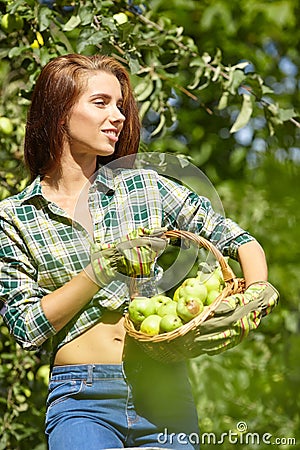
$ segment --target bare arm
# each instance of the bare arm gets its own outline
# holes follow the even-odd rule
[[[57,332],[61,330],[91,299],[96,294],[99,289],[99,287],[86,272],[86,270],[84,270],[77,275],[63,286],[43,297],[41,304],[45,315]]]
[[[252,241],[247,243],[240,246],[238,250],[239,261],[241,266],[246,283],[246,286],[248,286],[252,283],[259,281],[267,281],[268,275],[268,271],[267,264],[264,251],[260,245],[257,241]]]

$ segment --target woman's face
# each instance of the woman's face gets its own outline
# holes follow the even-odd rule
[[[83,91],[73,108],[72,108],[68,123],[69,141],[71,151],[73,155],[77,154],[98,156],[107,156],[113,153],[124,123],[125,117],[122,112],[122,106],[123,102],[121,88],[119,81],[114,75],[101,71],[97,72],[92,72],[87,79],[87,82]]]

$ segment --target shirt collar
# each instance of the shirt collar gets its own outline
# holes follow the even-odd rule
[[[113,194],[115,191],[115,179],[117,175],[118,170],[113,170],[110,168],[105,166],[101,166],[97,171],[95,180],[92,185],[99,189],[105,193]],[[41,180],[40,176],[37,176],[34,181],[23,190],[20,194],[20,199],[22,203],[25,203],[36,197],[42,197],[46,201],[42,191]]]
[[[117,170],[113,170],[110,168],[106,166],[101,166],[98,170],[96,174],[96,177],[94,182],[93,185],[105,193],[114,193],[115,191],[115,181],[117,174]]]
[[[19,194],[19,197],[22,203],[25,203],[35,197],[41,197],[46,201],[45,197],[43,196],[40,177],[39,175],[32,183]]]

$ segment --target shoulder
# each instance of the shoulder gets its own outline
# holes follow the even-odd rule
[[[114,176],[114,185],[116,189],[124,189],[129,192],[139,190],[139,191],[151,189],[157,189],[158,181],[159,176],[155,170],[147,169],[121,169],[116,172]]]
[[[151,169],[135,168],[131,168],[133,169],[119,169],[116,173],[116,179],[129,180],[141,179],[142,180],[150,180],[150,179],[154,180],[158,177],[158,173],[155,170]]]
[[[158,173],[155,169],[142,168],[140,169],[122,169],[117,172],[114,177],[114,185],[116,190],[120,192],[132,193],[135,192],[138,196],[138,192],[143,192],[146,197],[152,196],[154,195],[159,196],[163,204],[170,204],[173,208],[177,205],[185,203],[188,200],[194,202],[199,200],[199,196],[178,181],[173,179],[168,176]]]
[[[27,201],[37,195],[36,194],[39,189],[39,183],[37,179],[35,181],[23,189],[23,190],[16,194],[8,197],[0,201],[0,217],[6,219],[16,214],[21,210],[26,209]]]
[[[159,173],[153,169],[149,169],[139,168],[137,169],[122,169],[117,172],[115,177],[115,181],[129,182],[133,183],[138,182],[142,183],[146,185],[152,185],[155,183],[159,189],[163,189],[172,190],[176,189],[189,191],[188,189],[179,183],[164,175]]]
[[[1,219],[2,217],[4,218],[10,215],[16,211],[16,210],[21,203],[20,194],[17,194],[6,198],[0,202],[0,215]]]

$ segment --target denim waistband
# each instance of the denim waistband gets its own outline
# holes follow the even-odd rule
[[[75,365],[53,366],[51,373],[51,379],[60,380],[76,379],[83,380],[92,380],[107,378],[124,378],[123,364],[78,364],[80,365]]]

